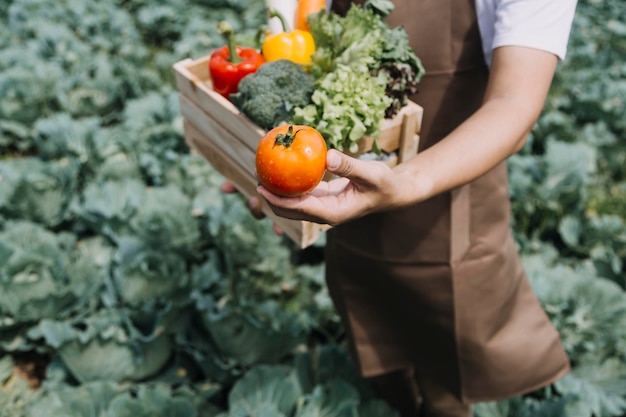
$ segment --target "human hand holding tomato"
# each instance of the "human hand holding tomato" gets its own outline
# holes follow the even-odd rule
[[[389,209],[403,204],[400,198],[408,193],[400,192],[401,184],[394,170],[382,162],[357,160],[335,150],[328,150],[326,160],[326,170],[339,177],[329,181],[322,181],[310,192],[293,197],[286,197],[275,194],[262,185],[257,188],[262,197],[266,199],[276,214],[290,219],[303,220],[324,224],[336,225],[374,212]]]
[[[279,193],[293,195],[309,191],[319,183],[325,171],[326,157],[326,145],[322,136],[315,130],[307,126],[286,125],[274,129],[267,133],[259,143],[259,147],[257,151],[257,169],[260,173],[260,180]],[[256,218],[261,219],[265,217],[259,199],[251,196],[248,200],[248,207],[252,215]],[[230,194],[239,192],[236,187],[231,181],[226,180],[221,187],[222,192]],[[276,234],[281,235],[285,232],[275,222],[273,226]],[[298,141],[293,145],[297,135]]]

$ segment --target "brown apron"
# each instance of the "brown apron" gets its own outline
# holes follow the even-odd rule
[[[569,372],[569,363],[557,332],[548,319],[532,290],[523,270],[510,230],[510,207],[506,164],[502,163],[493,170],[469,184],[405,209],[371,215],[329,230],[326,255],[328,285],[331,295],[351,337],[353,352],[363,376],[373,376],[405,368],[414,368],[447,388],[465,402],[488,401],[519,395],[549,384]],[[388,20],[391,26],[403,25],[427,71],[413,100],[425,108],[421,134],[420,151],[435,144],[480,107],[488,78],[473,0],[395,0],[395,8]]]

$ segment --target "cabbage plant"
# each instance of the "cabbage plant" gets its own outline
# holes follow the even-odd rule
[[[194,392],[188,389],[175,390],[164,384],[155,383],[135,384],[124,386],[108,381],[98,381],[85,383],[76,387],[68,385],[54,385],[44,388],[43,394],[30,403],[26,410],[29,416],[46,417],[165,417],[171,416],[182,417],[198,417],[199,406],[193,396]]]
[[[0,160],[0,214],[10,218],[33,221],[54,228],[70,218],[69,208],[77,192],[79,167],[77,162],[70,158],[47,162],[35,157],[6,160]]]
[[[33,337],[38,336],[44,339],[48,345],[54,348],[65,365],[76,379],[82,382],[101,381],[137,381],[154,375],[160,371],[171,357],[173,350],[172,336],[168,331],[168,320],[173,317],[165,313],[161,316],[157,315],[142,315],[126,309],[106,309],[102,308],[90,315],[63,321],[43,320],[31,333]]]
[[[104,276],[96,264],[86,257],[72,256],[74,237],[69,235],[57,235],[37,224],[25,221],[13,221],[6,224],[4,229],[0,231],[0,310],[11,317],[17,323],[35,322],[44,318],[52,318],[67,314],[96,292],[104,282]]]

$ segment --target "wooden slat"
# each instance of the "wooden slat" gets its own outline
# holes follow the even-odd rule
[[[251,149],[255,149],[259,139],[267,132],[251,121],[243,114],[228,100],[212,90],[208,70],[208,59],[202,59],[197,61],[187,60],[178,62],[174,66],[177,88],[184,96],[196,104],[205,112],[212,115],[214,119],[219,121],[228,126],[232,134]]]
[[[402,163],[414,156],[417,152],[419,143],[419,135],[415,132],[419,132],[419,122],[421,119],[421,113],[412,112],[404,114],[402,120],[402,125],[400,145],[398,152],[398,163]]]
[[[213,116],[206,113],[188,98],[186,95],[179,94],[181,111],[185,119],[187,120],[203,133],[203,139],[211,144],[211,146],[218,147],[225,154],[227,158],[237,161],[243,166],[252,178],[255,174],[255,155],[256,149],[252,150],[241,141],[239,137],[232,134],[231,131],[223,127]]]

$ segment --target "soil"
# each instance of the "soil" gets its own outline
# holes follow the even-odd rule
[[[46,371],[47,367],[50,362],[50,356],[44,355],[34,352],[22,352],[14,355],[14,375],[27,381],[29,386],[34,389],[39,388],[44,380],[46,375]]]

